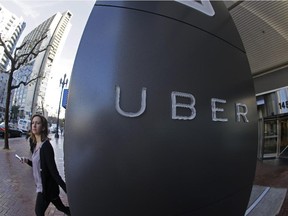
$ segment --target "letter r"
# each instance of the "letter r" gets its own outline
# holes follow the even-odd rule
[[[236,112],[237,122],[240,122],[241,116],[243,120],[246,123],[250,122],[249,121],[247,117],[248,111],[247,105],[242,103],[236,103],[235,108],[236,108]]]

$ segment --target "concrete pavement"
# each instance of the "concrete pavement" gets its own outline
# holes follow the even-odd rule
[[[4,143],[3,139],[0,139],[0,216],[31,216],[35,215],[34,210],[36,195],[35,186],[31,167],[26,164],[21,164],[17,158],[16,160],[15,154],[26,157],[31,157],[30,149],[29,144],[24,137],[20,138],[12,138],[9,140],[10,150],[3,150]],[[55,157],[57,166],[61,176],[65,179],[64,177],[63,154],[63,139],[62,135],[57,141],[52,134],[51,137],[51,143],[53,146],[55,153]],[[46,212],[46,216],[64,216],[65,214],[58,211],[51,203]],[[61,190],[60,196],[64,203],[64,205],[68,203],[66,194]]]
[[[288,185],[288,159],[271,159],[273,160],[269,160],[257,161],[256,174],[255,172],[254,184],[263,186],[268,187],[274,188],[278,190],[285,190],[287,191]],[[275,215],[280,216],[288,216],[288,196],[286,191],[286,194],[284,200],[280,203],[281,207],[278,214]],[[264,208],[270,208],[271,204],[274,200],[275,202],[275,197],[271,196],[268,200],[269,202],[263,205]]]
[[[35,215],[34,210],[35,201],[36,197],[35,186],[32,173],[32,169],[28,165],[20,163],[15,157],[15,154],[26,157],[31,157],[29,144],[24,137],[20,138],[11,138],[9,142],[10,146],[10,150],[3,150],[4,143],[3,139],[0,139],[0,216],[31,216]],[[246,213],[247,216],[272,216],[276,215],[281,216],[288,216],[288,199],[287,195],[288,181],[288,161],[271,160],[273,161],[258,161],[257,166],[254,183],[254,186],[250,197],[250,201]],[[61,176],[65,179],[64,172],[63,147],[63,138],[60,134],[60,139],[55,139],[53,134],[50,135],[52,147],[54,148],[56,163]],[[46,216],[64,216],[64,213],[59,212],[51,203],[46,212]],[[60,197],[66,205],[68,202],[66,194],[61,190]]]
[[[250,201],[249,201],[245,216],[274,216],[278,214],[279,213],[287,192],[287,188],[278,188],[262,186],[254,185],[250,196]]]

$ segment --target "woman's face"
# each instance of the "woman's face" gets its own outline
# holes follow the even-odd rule
[[[35,116],[32,120],[31,127],[32,133],[35,135],[40,135],[42,131],[43,127],[42,129],[42,122],[40,117],[39,116]]]

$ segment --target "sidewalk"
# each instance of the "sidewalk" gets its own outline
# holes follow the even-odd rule
[[[20,138],[12,138],[9,140],[10,150],[3,150],[4,140],[0,138],[0,216],[31,216],[35,215],[34,210],[36,196],[35,185],[31,167],[25,164],[20,163],[18,159],[15,158],[15,154],[26,157],[31,157],[30,148],[28,143],[24,137]],[[56,162],[60,174],[64,179],[63,152],[63,137],[60,136],[57,142],[52,134],[50,135],[51,143],[53,146],[55,154]],[[45,216],[64,216],[65,214],[59,211],[50,203]],[[61,190],[60,196],[65,205],[68,203],[66,194]]]
[[[4,143],[3,139],[0,139],[0,216],[31,216],[35,215],[34,210],[36,195],[34,182],[31,168],[25,164],[21,164],[15,157],[16,152],[19,156],[31,157],[29,145],[23,136],[22,138],[13,138],[9,140],[10,150],[3,150]],[[286,191],[288,187],[288,160],[269,160],[265,161],[257,161],[257,165],[254,182],[254,186],[251,195],[250,200],[256,200],[263,191],[269,188],[269,192],[263,200],[262,206],[259,204],[248,216],[253,216],[257,215],[261,216],[265,215],[272,216],[267,211],[275,207],[278,213],[280,207],[281,209],[277,216],[288,216],[288,197]],[[50,135],[52,145],[54,149],[56,161],[60,175],[64,178],[63,143],[63,139],[62,135],[58,140],[54,138],[54,134]],[[46,216],[64,216],[64,213],[59,212],[51,203],[46,212]],[[65,205],[68,203],[66,194],[61,190],[60,196]],[[282,197],[285,197],[284,201],[275,201],[279,196],[280,193]],[[271,192],[271,196],[267,195]]]
[[[272,159],[274,160],[269,160],[257,161],[256,173],[255,174],[254,184],[264,186],[271,187],[279,189],[288,189],[288,159]],[[288,195],[286,191],[286,195],[278,215],[276,216],[288,216]]]

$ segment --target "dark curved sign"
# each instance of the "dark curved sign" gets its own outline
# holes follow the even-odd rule
[[[73,215],[121,216],[200,215],[244,215],[249,199],[255,172],[257,143],[257,118],[255,94],[250,69],[240,37],[227,10],[222,2],[196,1],[117,1],[113,2],[97,1],[88,21],[81,41],[72,73],[66,114],[65,143],[65,167],[69,201]]]

